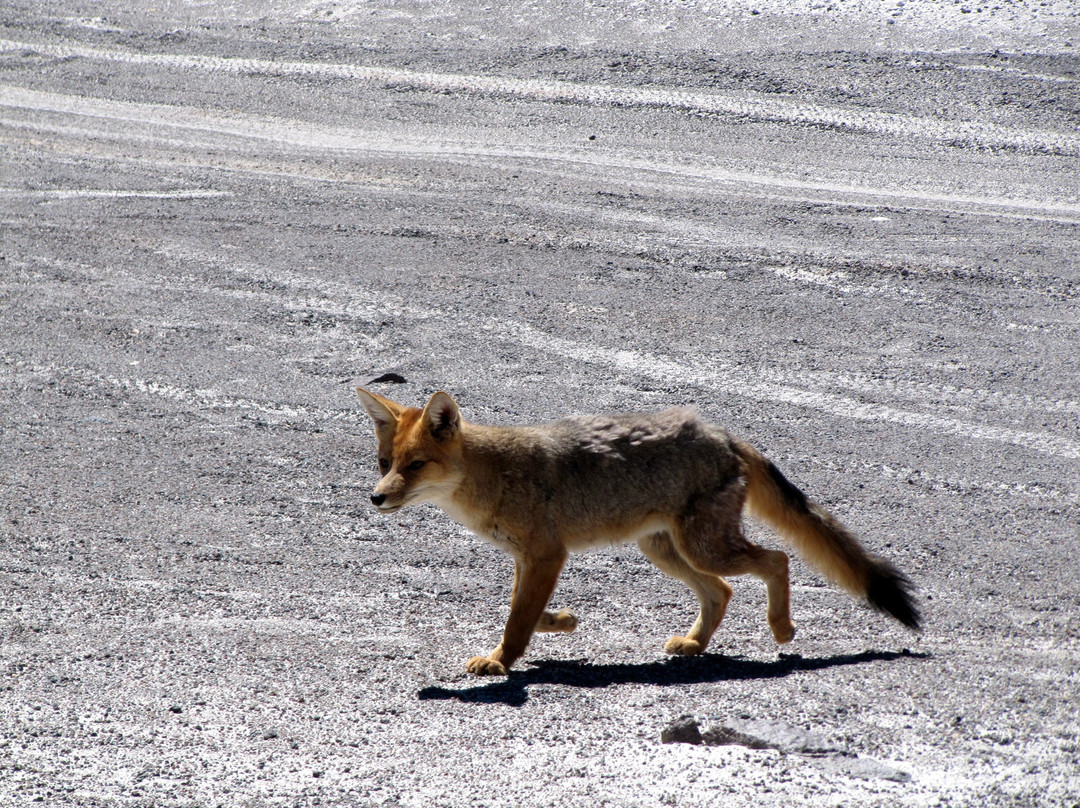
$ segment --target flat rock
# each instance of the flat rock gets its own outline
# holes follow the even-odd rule
[[[728,719],[723,724],[708,726],[702,733],[703,741],[708,744],[717,745],[738,744],[754,749],[770,748],[787,753],[818,755],[840,752],[840,748],[816,732],[778,720],[752,719]]]
[[[885,763],[868,758],[847,757],[839,756],[828,760],[826,767],[830,770],[845,774],[856,779],[867,780],[887,780],[900,783],[907,783],[912,781],[912,774]]]

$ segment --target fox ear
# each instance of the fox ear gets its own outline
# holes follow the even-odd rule
[[[356,390],[365,409],[374,423],[376,434],[381,440],[385,436],[391,435],[395,432],[400,415],[404,408],[392,400],[358,387]]]
[[[433,436],[438,440],[443,440],[453,436],[460,430],[461,420],[459,407],[452,397],[443,391],[438,391],[432,396],[424,409],[423,418],[428,422]]]

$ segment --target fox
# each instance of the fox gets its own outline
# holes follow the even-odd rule
[[[540,425],[498,426],[468,423],[451,394],[436,391],[422,408],[403,405],[359,386],[357,392],[374,428],[380,477],[369,498],[379,514],[390,514],[415,503],[433,503],[455,521],[508,553],[514,561],[510,611],[500,643],[488,654],[469,658],[465,670],[476,675],[504,675],[525,652],[534,632],[574,632],[579,620],[570,610],[550,611],[547,607],[568,554],[591,547],[633,542],[657,568],[687,585],[697,597],[700,610],[688,634],[671,636],[663,647],[667,655],[701,655],[723,619],[734,590],[724,576],[752,575],[764,580],[767,593],[767,622],[777,643],[790,643],[796,634],[790,611],[789,555],[749,542],[743,531],[743,509],[770,525],[812,566],[848,592],[915,631],[920,628],[921,617],[911,580],[889,561],[871,553],[836,518],[797,488],[761,452],[685,407],[658,412],[576,416]]]

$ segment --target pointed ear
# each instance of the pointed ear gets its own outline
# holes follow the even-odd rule
[[[387,398],[358,387],[356,390],[365,409],[374,423],[377,437],[381,440],[394,434],[401,412],[405,409],[401,405]]]
[[[460,430],[461,422],[459,407],[452,397],[443,391],[439,391],[434,394],[426,405],[422,416],[429,425],[433,436],[438,440],[443,440],[454,436]]]

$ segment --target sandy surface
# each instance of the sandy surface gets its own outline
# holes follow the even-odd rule
[[[54,3],[6,3],[0,33],[0,804],[14,806],[575,805],[1068,806],[1080,805],[1080,579],[1080,364],[1080,15],[1071,2],[662,2],[453,5],[421,2]],[[366,501],[375,480],[372,434],[351,387],[393,370],[408,381],[378,388],[409,404],[450,389],[471,420],[516,424],[580,412],[691,406],[752,442],[916,581],[927,624],[918,636],[853,602],[800,562],[793,563],[795,643],[779,651],[765,625],[763,586],[745,578],[708,655],[668,660],[662,643],[694,619],[693,596],[626,547],[571,558],[553,601],[582,619],[576,634],[539,637],[509,679],[471,679],[463,662],[495,645],[508,610],[510,561],[427,506],[380,518]],[[661,733],[688,714],[709,744],[662,743]]]

